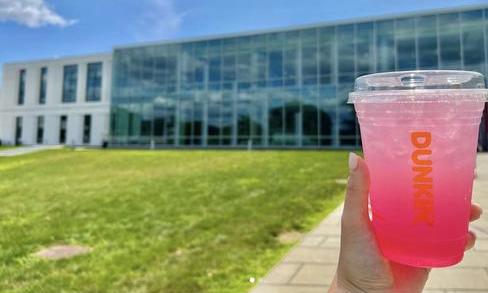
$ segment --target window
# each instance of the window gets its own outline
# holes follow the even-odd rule
[[[194,54],[195,54],[194,75],[194,81],[201,84],[205,82],[206,71],[207,61],[208,63],[207,52],[207,47],[206,42],[200,42],[195,45]]]
[[[317,33],[317,29],[307,29],[302,31],[301,32],[301,36],[302,48],[301,52],[302,64],[302,83],[305,85],[316,85],[318,81],[317,79],[318,75],[318,62]]]
[[[461,13],[462,25],[462,50],[464,65],[464,69],[483,72],[484,70],[485,57],[484,52],[484,45],[483,14],[481,10],[475,10]]]
[[[222,132],[221,127],[221,108],[220,97],[217,99],[209,100],[208,105],[208,120],[207,124],[208,142],[209,145],[220,145],[220,133]]]
[[[223,100],[220,107],[221,109],[221,145],[230,145],[234,126],[233,123],[233,115],[232,102],[230,99],[230,95],[228,95],[224,94],[224,102]]]
[[[396,29],[395,33],[396,39],[397,68],[400,70],[412,70],[416,69],[416,52],[415,29],[415,20],[412,18],[405,19],[400,19],[396,21]]]
[[[209,81],[212,82],[220,82],[221,80],[221,76],[222,68],[221,64],[222,64],[220,56],[211,56],[209,60]]]
[[[88,144],[90,143],[91,133],[91,115],[84,115],[83,130],[83,142],[84,144]]]
[[[270,51],[268,54],[269,61],[268,70],[269,68],[268,75],[268,80],[270,80],[272,86],[281,86],[282,84],[283,70],[283,54],[281,50],[279,51]]]
[[[65,67],[64,65],[63,84],[63,91],[62,102],[65,103],[71,103],[76,102],[77,80],[78,70],[78,66],[76,65],[66,65]]]
[[[249,82],[251,78],[251,54],[249,53],[242,53],[238,55],[237,60],[237,78],[240,83]]]
[[[284,115],[284,100],[278,97],[273,97],[269,99],[268,120],[268,129],[269,133],[268,140],[270,145],[282,145],[283,143],[285,118]]]
[[[226,81],[234,81],[236,78],[235,66],[236,60],[235,55],[225,55],[223,59],[223,80]]]
[[[255,65],[256,67],[253,74],[253,77],[256,81],[256,85],[261,88],[266,86],[267,73],[268,61],[268,54],[265,48],[257,48],[255,54],[255,61],[256,61]]]
[[[25,96],[25,79],[26,71],[25,69],[21,69],[19,75],[19,80],[18,99],[18,105],[22,105],[24,104]]]
[[[356,31],[356,58],[357,74],[358,76],[374,72],[375,68],[374,60],[374,24],[370,22],[371,23],[365,23],[357,24]]]
[[[15,145],[19,145],[23,143],[21,141],[22,137],[22,123],[23,125],[22,117],[16,117],[16,121],[15,138]]]
[[[168,99],[164,101],[156,101],[154,107],[154,118],[153,135],[157,143],[168,144],[174,144],[175,123],[175,119],[176,113],[174,103],[171,99]],[[125,123],[128,119],[125,117],[118,119],[123,120]],[[119,118],[122,115],[118,114]]]
[[[339,74],[338,79],[340,83],[346,83],[354,81],[355,68],[354,55],[354,25],[343,25],[338,27],[337,28],[337,38],[338,42],[337,46],[338,60],[338,72]]]
[[[88,64],[87,72],[87,76],[86,93],[87,91],[86,101],[100,101],[101,99],[102,76],[102,63],[101,62],[97,63],[92,63]]]
[[[42,116],[38,116],[37,119],[37,128],[36,141],[38,144],[42,144],[43,143],[44,133],[44,117]]]
[[[300,102],[298,101],[299,97],[299,93],[290,92],[290,94],[294,94],[297,96],[285,100],[283,109],[284,135],[283,139],[285,145],[295,145],[299,143],[300,139],[300,133],[302,125],[302,115]]]
[[[320,39],[319,43],[320,49],[319,55],[320,61],[319,66],[320,80],[320,84],[329,84],[333,83],[333,76],[332,76],[335,71],[333,67],[335,56],[332,54],[334,53],[335,33],[334,27],[325,27],[320,30]]]
[[[441,69],[460,69],[461,65],[461,47],[460,36],[459,13],[453,13],[449,14],[439,15],[439,29],[441,64]]]
[[[67,129],[67,116],[64,115],[60,117],[60,125],[59,138],[59,142],[60,144],[64,144],[66,143]]]
[[[436,16],[425,16],[417,18],[418,40],[418,51],[419,61],[418,59],[420,69],[436,69],[438,66],[438,61],[437,30],[437,21]]]
[[[301,122],[303,131],[302,142],[303,145],[318,145],[319,120],[317,104],[318,100],[315,92],[302,91],[302,113]]]
[[[317,84],[318,65],[317,46],[312,46],[308,47],[302,47],[302,76],[304,85],[313,85]]]
[[[179,115],[180,127],[179,126],[180,134],[180,144],[189,145],[197,145],[201,144],[201,139],[203,123],[203,103],[194,102],[189,99],[184,101],[180,101],[180,111]]]
[[[395,61],[394,50],[395,52],[394,43],[394,25],[393,21],[381,21],[376,23],[377,36],[376,37],[376,45],[377,67],[378,72],[395,70]]]
[[[43,67],[41,68],[40,85],[39,100],[39,104],[45,104],[46,100],[47,82],[47,74],[48,72],[46,67]]]

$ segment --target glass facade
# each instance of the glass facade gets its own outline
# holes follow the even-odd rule
[[[37,119],[37,126],[36,139],[36,143],[41,144],[43,143],[44,139],[44,116],[38,116]]]
[[[19,116],[17,116],[15,120],[15,145],[20,145],[22,144],[22,140],[23,122],[23,118]]]
[[[60,144],[64,144],[66,143],[67,133],[67,117],[66,115],[62,115],[61,117],[60,115],[60,119],[59,136],[59,142]]]
[[[92,102],[95,101],[100,101],[101,99],[102,74],[102,65],[101,61],[96,63],[92,63],[88,64],[87,69],[87,73],[86,96],[86,101]]]
[[[26,71],[25,69],[21,69],[19,73],[19,78],[18,97],[17,104],[19,105],[23,105],[25,100],[25,93],[26,75]]]
[[[430,14],[311,27],[245,35],[120,48],[114,49],[111,115],[111,144],[116,145],[148,145],[152,143],[158,147],[184,146],[203,147],[265,147],[274,148],[297,147],[348,147],[360,145],[359,129],[352,106],[346,103],[348,92],[352,90],[355,77],[370,73],[397,70],[436,69],[455,69],[474,70],[486,74],[488,10],[478,9],[455,12]]]
[[[65,103],[71,103],[76,102],[77,85],[78,75],[78,66],[76,65],[66,65],[65,67],[64,65],[63,76],[63,87],[62,102]]]
[[[42,67],[41,70],[40,75],[40,79],[39,98],[39,104],[44,104],[46,103],[47,85],[47,75],[48,71],[47,67]]]
[[[83,140],[82,140],[84,144],[89,144],[91,139],[91,115],[84,115],[83,122]]]

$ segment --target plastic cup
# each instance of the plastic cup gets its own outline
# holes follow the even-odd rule
[[[475,72],[457,71],[411,71],[374,74],[356,78],[355,91],[349,95],[349,103],[354,103],[360,126],[364,154],[371,176],[370,197],[373,228],[381,251],[386,258],[398,263],[419,267],[441,267],[453,265],[462,260],[467,237],[480,120],[487,96],[483,75]]]

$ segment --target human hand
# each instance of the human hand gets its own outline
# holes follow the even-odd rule
[[[349,159],[349,179],[341,222],[341,241],[339,261],[336,275],[328,293],[354,293],[358,292],[375,293],[421,293],[429,275],[430,269],[407,266],[392,262],[383,257],[377,245],[368,212],[369,173],[365,161],[351,152]],[[474,203],[471,208],[471,221],[479,219],[483,210]],[[467,237],[466,249],[473,248],[475,241],[475,234],[470,230]]]

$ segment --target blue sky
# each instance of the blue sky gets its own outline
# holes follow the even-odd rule
[[[487,1],[463,0],[415,0],[403,1],[381,0],[344,0],[338,1],[322,0],[159,0],[0,0],[0,64],[8,62],[110,51],[113,46],[140,42],[226,33],[279,27],[366,16],[372,16],[430,9],[487,3]]]

